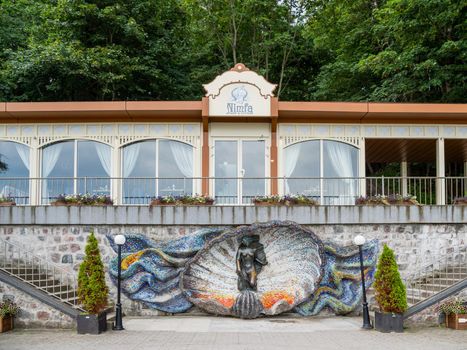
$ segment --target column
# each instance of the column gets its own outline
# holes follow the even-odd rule
[[[360,140],[359,159],[359,164],[358,171],[359,181],[358,188],[359,186],[359,191],[357,191],[359,195],[365,197],[366,195],[366,161],[365,142],[365,138],[361,138]]]
[[[445,144],[443,138],[438,138],[436,144],[436,202],[437,205],[446,205],[446,194],[445,171]]]
[[[408,172],[408,165],[407,161],[403,161],[402,160],[400,169],[401,175],[402,195],[405,196],[409,195],[408,194],[408,178],[407,180]]]
[[[464,159],[464,163],[463,180],[462,178],[463,184],[463,192],[462,197],[466,197],[467,195],[467,161],[465,160]]]
[[[210,158],[209,145],[209,97],[203,97],[202,100],[202,151],[201,158],[202,166],[201,170],[202,184],[202,195],[210,195],[209,176],[209,162]]]
[[[30,205],[41,205],[40,195],[41,191],[41,186],[42,182],[39,178],[40,174],[40,163],[39,158],[40,160],[39,154],[40,150],[38,146],[37,138],[33,138],[30,145],[29,174],[29,178],[33,180],[30,181],[30,187],[29,191],[30,195]]]
[[[123,205],[122,194],[122,189],[123,183],[121,179],[122,174],[121,169],[120,151],[118,140],[118,136],[114,136],[113,139],[111,151],[111,197],[115,205]]]
[[[278,195],[278,178],[277,180],[278,172],[278,157],[277,134],[277,130],[278,108],[278,97],[271,97],[271,138],[270,161],[270,175],[271,179],[270,186],[270,195]]]

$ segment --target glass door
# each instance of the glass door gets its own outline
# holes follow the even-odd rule
[[[215,177],[214,190],[217,204],[250,204],[254,197],[266,194],[265,166],[266,162],[265,155],[265,140],[215,140],[215,147],[214,176]]]

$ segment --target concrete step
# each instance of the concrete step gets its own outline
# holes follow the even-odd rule
[[[2,269],[10,273],[16,274],[19,273],[23,274],[26,273],[31,274],[35,274],[40,273],[38,269],[37,268],[25,267],[2,267]]]
[[[32,280],[28,280],[28,282],[38,287],[46,287],[60,285],[60,281],[56,280],[46,279],[34,279]]]
[[[420,299],[425,299],[439,292],[437,291],[423,290],[407,288],[407,297],[411,297]]]
[[[454,283],[450,284],[442,284],[430,283],[426,283],[424,284],[414,285],[410,286],[410,289],[418,289],[437,292],[443,290],[447,288]]]
[[[69,291],[65,291],[61,292],[53,293],[53,297],[54,296],[60,299],[67,299],[65,300],[72,298],[74,299],[77,298],[77,292],[75,291],[71,290]]]
[[[69,286],[61,284],[56,284],[58,285],[54,285],[46,287],[42,287],[43,290],[44,288],[47,292],[52,293],[57,293],[69,291],[74,289],[73,288]]]

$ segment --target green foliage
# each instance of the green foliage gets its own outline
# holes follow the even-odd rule
[[[202,85],[240,61],[278,85],[276,93],[282,100],[305,100],[455,102],[467,102],[465,64],[467,53],[465,2],[446,0],[316,0],[105,0],[0,0],[0,101],[143,100],[176,100],[199,99],[203,94]]]
[[[465,61],[467,54],[466,25],[465,12],[467,3],[448,0],[360,0],[350,1],[330,0],[322,2],[317,15],[310,21],[308,29],[317,46],[327,50],[332,58],[321,69],[311,93],[311,98],[333,100],[348,100],[440,102],[467,102],[466,89]]]
[[[407,309],[406,290],[399,273],[394,253],[389,247],[385,244],[381,255],[378,262],[374,285],[376,292],[376,299],[382,312],[402,313]]]
[[[85,310],[89,313],[96,314],[103,310],[107,306],[108,288],[106,285],[104,267],[101,258],[97,240],[92,231],[87,240],[87,244],[85,250],[86,255],[79,268],[78,283],[78,293],[79,299]]]
[[[7,300],[3,302],[0,302],[0,318],[14,317],[15,316],[19,313],[20,309],[18,305],[12,301],[8,300]]]
[[[451,298],[441,304],[436,308],[438,312],[442,312],[446,314],[446,315],[453,314],[467,314],[467,302],[463,301],[463,300],[455,298]]]

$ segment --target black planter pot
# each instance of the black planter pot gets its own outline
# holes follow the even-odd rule
[[[78,334],[99,334],[107,330],[107,312],[105,311],[98,314],[86,314],[78,315],[77,320],[77,328]]]
[[[387,333],[392,332],[403,333],[403,314],[386,313],[375,311],[375,329],[381,332]]]

